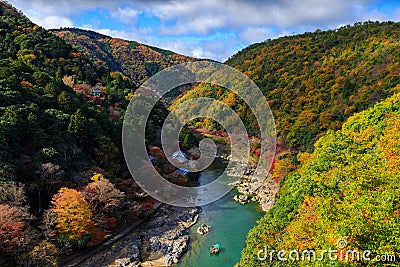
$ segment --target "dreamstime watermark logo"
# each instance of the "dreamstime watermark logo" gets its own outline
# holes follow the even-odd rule
[[[258,124],[261,136],[261,156],[253,176],[254,179],[267,177],[275,152],[276,137],[274,119],[268,103],[260,90],[251,79],[237,70],[223,64],[207,61],[198,61],[187,63],[179,64],[159,72],[147,80],[135,93],[127,108],[124,119],[122,140],[124,155],[129,169],[136,182],[152,197],[162,202],[177,206],[201,206],[212,202],[222,197],[234,187],[230,185],[246,170],[242,167],[236,178],[226,176],[226,170],[238,163],[247,164],[250,153],[249,136],[243,123],[236,112],[227,105],[215,99],[204,97],[199,97],[183,102],[170,112],[163,125],[161,132],[161,140],[162,148],[170,163],[179,168],[194,172],[202,171],[211,164],[216,156],[217,148],[213,140],[206,138],[200,141],[199,148],[201,155],[198,160],[190,160],[180,161],[173,157],[174,152],[179,151],[179,134],[183,126],[190,121],[197,118],[206,118],[214,120],[224,127],[230,137],[231,149],[231,158],[225,171],[214,181],[206,185],[195,187],[186,187],[173,184],[162,177],[153,166],[149,159],[146,148],[145,139],[146,125],[151,111],[158,101],[167,93],[173,89],[183,85],[203,82],[229,89],[243,100],[251,110]]]
[[[258,251],[257,256],[258,260],[263,261],[267,260],[271,262],[276,261],[280,261],[284,262],[289,261],[295,262],[296,261],[313,261],[311,262],[319,261],[319,262],[328,260],[329,261],[347,261],[368,262],[372,261],[377,262],[396,262],[396,256],[392,254],[383,254],[373,255],[373,252],[371,250],[367,250],[359,251],[361,250],[347,248],[347,241],[344,239],[339,239],[336,244],[336,248],[330,248],[326,250],[317,251],[312,249],[298,250],[296,249],[288,251],[286,250],[268,250],[266,246],[262,249]]]

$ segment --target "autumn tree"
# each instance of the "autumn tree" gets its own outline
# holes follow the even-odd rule
[[[24,238],[24,229],[25,223],[23,215],[17,207],[13,207],[6,204],[0,204],[0,249],[4,252],[10,252],[14,250]]]
[[[42,241],[32,249],[29,253],[29,257],[28,262],[29,266],[46,267],[58,266],[58,262],[57,257],[58,259],[59,250],[55,245],[48,241]]]
[[[51,210],[57,215],[56,223],[56,227],[59,236],[64,237],[70,240],[74,240],[78,241],[84,236],[82,235],[88,234],[88,227],[91,222],[92,212],[89,205],[80,192],[74,189],[70,189],[65,187],[60,189],[58,193],[53,197]]]
[[[281,153],[273,164],[273,168],[271,168],[272,178],[275,182],[279,182],[289,174],[292,169],[293,171],[296,167],[292,164],[293,158],[292,160],[293,155],[289,152],[285,151],[285,152]]]
[[[0,186],[0,250],[7,253],[19,253],[21,249],[29,245],[36,236],[31,230],[29,223],[31,216],[28,211],[28,207],[26,203],[27,198],[25,192],[25,186],[11,182]]]
[[[124,193],[119,190],[107,179],[103,178],[88,184],[83,190],[82,194],[89,204],[93,211],[95,220],[102,223],[103,219],[108,215],[114,215],[124,197]]]

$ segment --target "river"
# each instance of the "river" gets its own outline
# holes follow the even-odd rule
[[[184,255],[177,266],[184,267],[227,267],[235,265],[240,260],[241,252],[245,245],[246,236],[249,230],[255,225],[257,220],[263,215],[258,207],[257,203],[252,202],[244,206],[234,201],[233,198],[235,191],[233,190],[222,198],[210,204],[203,206],[198,221],[190,230],[191,242],[189,246],[189,250]],[[214,163],[200,174],[199,181],[200,185],[206,184],[212,181],[223,172],[225,165],[220,159],[216,159]],[[196,229],[203,223],[212,227],[209,233],[205,235],[200,235],[196,233]],[[209,247],[215,243],[221,243],[221,248],[220,253],[212,255],[209,252]]]

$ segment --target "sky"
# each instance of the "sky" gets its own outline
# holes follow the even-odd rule
[[[65,27],[75,27],[92,30],[114,37],[137,41],[146,44],[174,51],[178,53],[195,57],[212,59],[223,62],[238,51],[253,43],[309,31],[335,29],[345,25],[352,25],[356,22],[371,20],[376,21],[400,21],[400,0],[256,0],[124,0],[7,0],[35,23],[47,29]]]

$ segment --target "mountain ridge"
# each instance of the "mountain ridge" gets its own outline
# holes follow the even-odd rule
[[[237,53],[224,63],[248,75],[259,87],[267,99],[276,120],[278,137],[291,148],[303,150],[312,149],[312,144],[317,140],[321,133],[329,129],[338,130],[345,119],[354,113],[364,110],[374,103],[391,95],[400,81],[399,54],[400,23],[386,22],[380,23],[372,22],[343,27],[339,30],[320,31],[285,37],[251,45]],[[195,95],[204,96],[214,96],[219,89],[208,88],[202,85],[193,91],[189,91],[178,99],[177,104]],[[232,104],[242,115],[242,120],[248,112],[237,98]],[[250,131],[254,127],[254,118],[245,120]],[[219,95],[219,100],[228,99],[230,94],[226,92]]]
[[[194,58],[178,54],[171,51],[139,43],[135,41],[130,41],[119,38],[115,38],[92,31],[75,28],[64,28],[51,31],[55,34],[77,49],[82,52],[96,64],[104,66],[113,71],[118,71],[133,80],[139,85],[157,72],[167,67],[184,62],[196,60]]]

